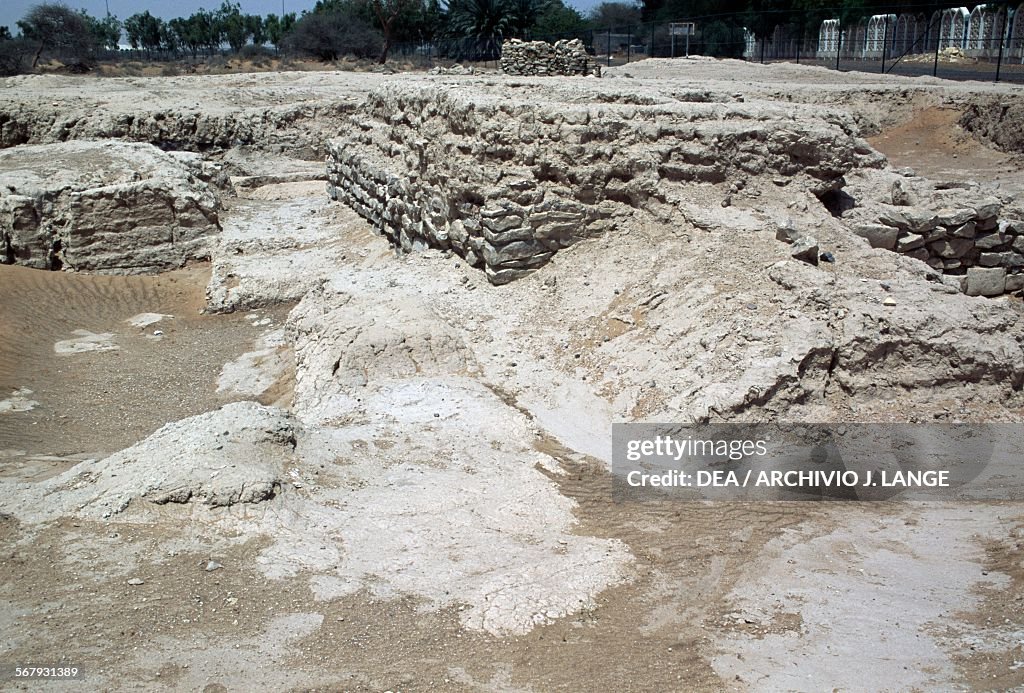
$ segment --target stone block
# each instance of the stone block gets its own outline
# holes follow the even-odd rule
[[[923,247],[925,243],[924,236],[912,233],[908,233],[897,239],[896,250],[901,253],[905,253],[912,250]]]
[[[894,250],[899,232],[898,228],[891,226],[879,224],[860,224],[853,228],[854,233],[866,239],[873,248],[879,248],[889,250]]]
[[[997,296],[1004,293],[1007,273],[1005,269],[1000,267],[992,268],[972,267],[967,270],[967,283],[966,294],[973,296]]]

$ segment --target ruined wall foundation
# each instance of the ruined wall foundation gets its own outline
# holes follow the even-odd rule
[[[602,104],[592,94],[523,85],[523,92],[510,99],[507,91],[464,85],[396,85],[373,92],[352,120],[352,133],[328,144],[328,194],[347,203],[404,251],[430,246],[451,249],[485,271],[492,283],[500,284],[521,277],[546,263],[559,249],[614,228],[616,213],[668,201],[675,186],[700,183],[720,183],[739,175],[779,175],[816,194],[837,187],[846,171],[881,159],[857,136],[851,120],[836,113],[826,118],[807,106],[767,103],[690,103],[633,93],[602,92]]]
[[[209,257],[209,238],[220,231],[218,216],[219,199],[184,163],[148,144],[76,141],[52,145],[31,145],[0,151],[0,261],[42,269],[70,269],[125,274],[174,269],[190,260]]]
[[[961,290],[970,295],[993,296],[1024,290],[1024,222],[1011,218],[1000,218],[1005,204],[1001,199],[978,189],[976,184],[939,184],[917,176],[900,177],[891,172],[879,172],[851,185],[849,191],[862,198],[857,205],[841,212],[854,232],[866,239],[873,247],[886,249],[923,261],[936,271],[958,277]]]

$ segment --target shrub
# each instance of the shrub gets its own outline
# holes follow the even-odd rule
[[[352,55],[359,59],[374,56],[379,53],[383,40],[383,36],[364,19],[350,12],[341,10],[332,12],[313,12],[302,17],[295,25],[284,40],[285,49],[291,53],[315,58],[324,62],[333,61],[344,55]]]
[[[272,56],[273,52],[264,46],[260,45],[247,44],[240,49],[237,54],[239,58],[249,60],[257,60],[263,58],[267,58]]]
[[[30,70],[33,56],[37,47],[34,42],[21,38],[0,40],[0,76],[9,76],[23,73]]]

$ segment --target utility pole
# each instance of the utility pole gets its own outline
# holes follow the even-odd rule
[[[1006,10],[1006,18],[1003,25],[1003,31],[999,39],[999,45],[997,63],[995,78],[995,82],[999,82],[1001,69],[1005,39],[1007,31],[1010,26],[1010,19],[1008,9]],[[1024,21],[1024,17],[1019,18],[1015,17],[1013,21]]]

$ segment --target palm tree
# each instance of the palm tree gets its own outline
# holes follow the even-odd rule
[[[520,38],[527,38],[530,31],[534,28],[541,13],[545,10],[548,3],[544,0],[506,0],[512,17],[511,23],[515,35]]]
[[[448,10],[449,28],[455,36],[482,39],[496,39],[505,37],[513,27],[513,15],[506,0],[451,0]]]
[[[474,39],[475,59],[494,60],[499,56],[498,46],[503,39],[514,36],[523,37],[534,25],[538,17],[545,7],[548,0],[450,0],[448,7],[448,27],[451,34],[456,37]]]

